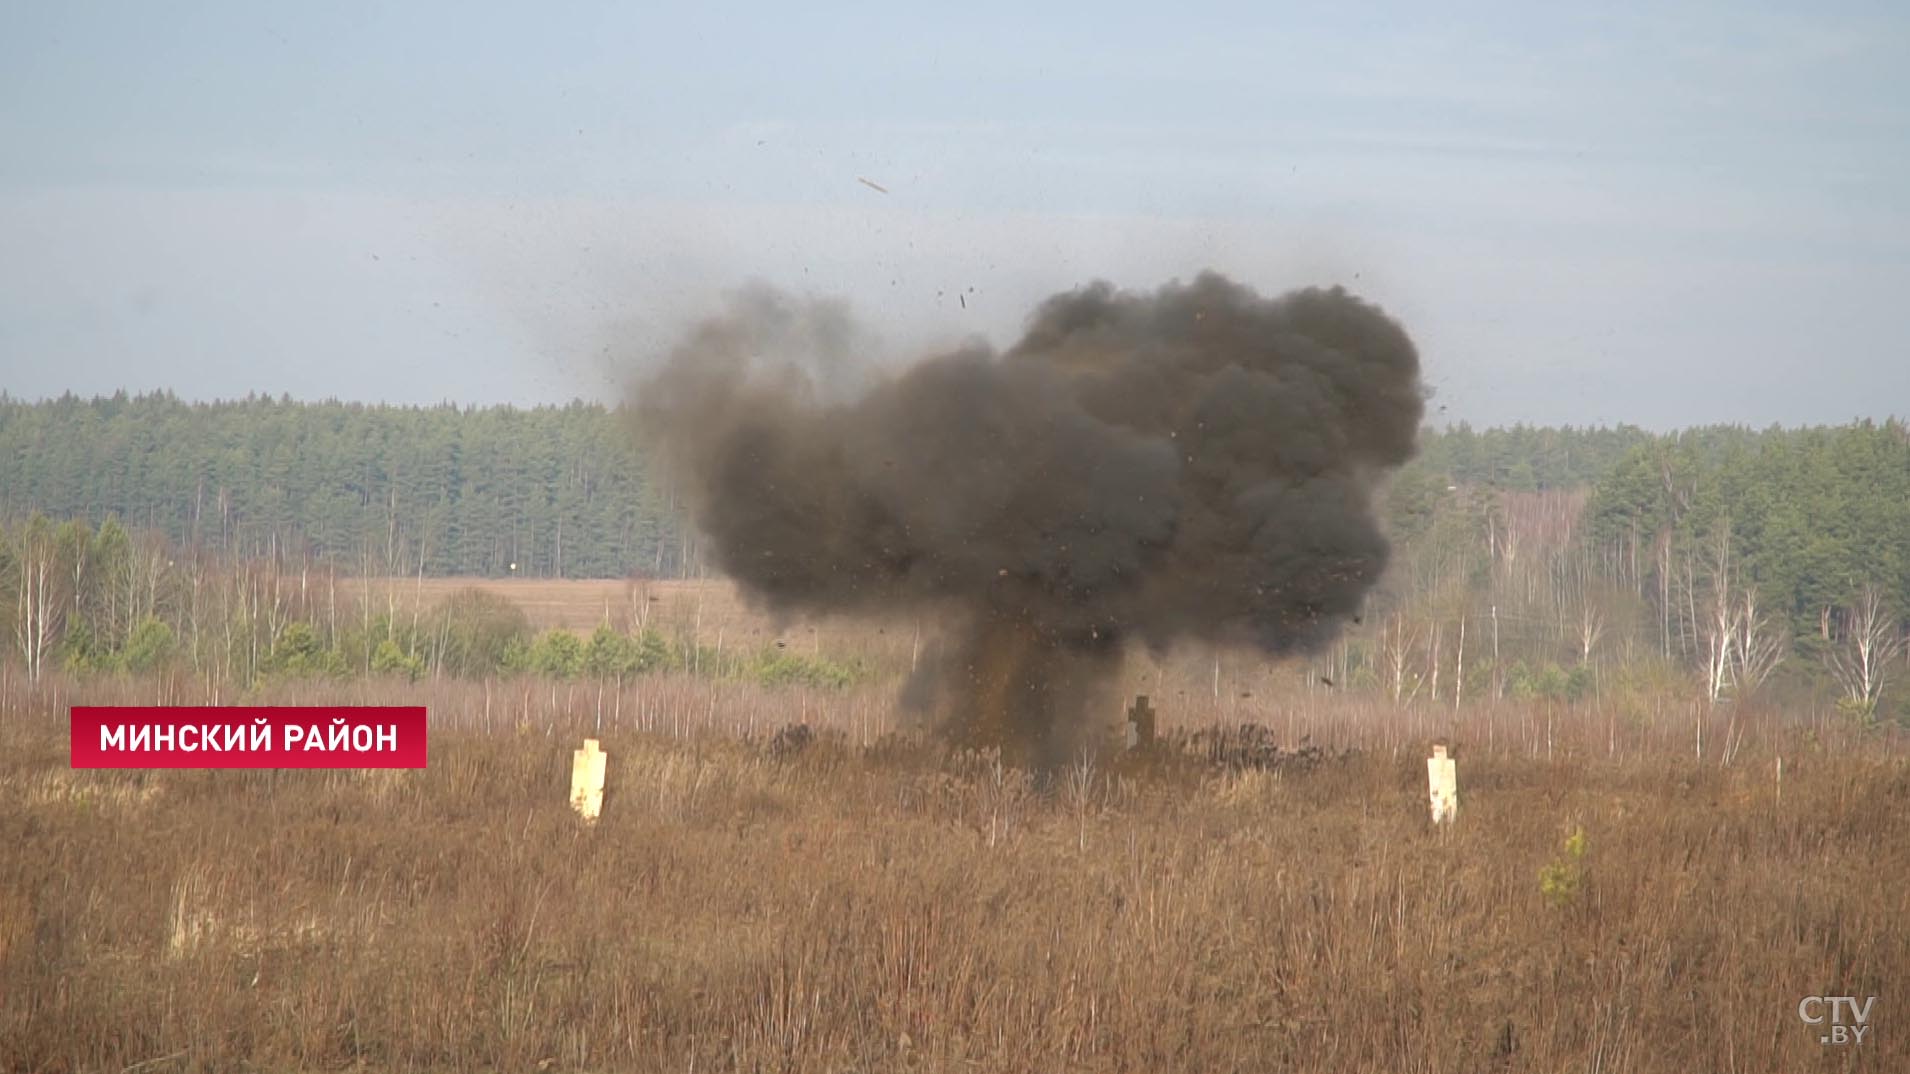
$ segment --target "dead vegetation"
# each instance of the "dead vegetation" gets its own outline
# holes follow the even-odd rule
[[[435,698],[432,766],[423,772],[70,772],[58,694],[10,696],[0,738],[0,1071],[118,1071],[162,1057],[146,1070],[1342,1070],[1802,1070],[1842,1064],[1897,1070],[1910,1052],[1896,991],[1909,976],[1910,770],[1890,740],[1824,735],[1765,723],[1735,754],[1691,752],[1687,728],[1632,729],[1611,754],[1604,726],[1553,728],[1494,712],[1495,744],[1462,722],[1462,816],[1455,829],[1431,831],[1425,818],[1423,753],[1407,728],[1343,712],[1343,741],[1312,763],[1252,760],[1311,756],[1269,730],[1183,737],[1243,759],[1152,773],[1089,757],[1046,780],[901,734],[858,739],[837,722],[796,733],[767,718],[748,740],[733,717],[673,730],[667,721],[607,723],[601,736],[612,761],[603,821],[586,829],[565,806],[569,753],[595,720],[591,704],[547,695],[486,725],[462,688]],[[1798,1000],[1816,994],[1879,995],[1870,1038],[1848,1057],[1797,1020]],[[1582,855],[1561,859],[1561,845],[1582,829]],[[715,710],[756,702],[738,686]]]

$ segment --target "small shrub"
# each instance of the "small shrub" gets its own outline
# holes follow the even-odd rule
[[[867,677],[867,670],[858,662],[843,662],[817,656],[810,657],[767,649],[742,667],[739,674],[744,680],[765,686],[798,685],[839,689],[855,684]]]
[[[171,627],[155,617],[148,616],[135,627],[124,651],[123,660],[126,670],[135,674],[149,673],[166,665],[171,659],[176,647],[176,637]]]
[[[262,670],[269,674],[290,678],[300,678],[343,673],[343,655],[325,649],[315,629],[309,623],[295,622],[286,626],[280,633],[268,654]],[[387,639],[386,644],[393,644]]]
[[[374,673],[384,675],[402,675],[415,681],[424,672],[424,662],[420,657],[405,653],[394,640],[387,638],[379,643],[373,654],[370,668]]]
[[[432,634],[438,640],[434,664],[447,673],[467,677],[477,677],[505,670],[513,653],[524,648],[532,632],[527,616],[519,606],[506,597],[474,588],[466,588],[446,599],[434,613]]]
[[[559,629],[550,629],[539,636],[530,648],[529,666],[532,671],[555,678],[566,679],[574,678],[583,670],[585,646],[573,633]]]
[[[594,678],[619,678],[636,670],[639,660],[639,647],[637,641],[628,635],[615,630],[606,623],[599,626],[591,637],[582,654],[582,669]]]
[[[1559,856],[1539,870],[1540,892],[1552,906],[1561,907],[1575,902],[1582,892],[1584,876],[1583,860],[1587,847],[1587,839],[1582,827],[1576,827],[1571,835],[1564,840]]]

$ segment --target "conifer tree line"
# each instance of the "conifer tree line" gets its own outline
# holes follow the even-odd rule
[[[285,674],[633,674],[667,667],[737,670],[775,657],[699,654],[692,639],[651,637],[607,624],[598,638],[533,634],[520,612],[477,591],[410,615],[337,597],[338,576],[476,575],[681,577],[700,571],[697,543],[670,490],[651,479],[618,410],[580,403],[548,408],[406,408],[252,398],[228,403],[189,403],[164,395],[25,403],[0,397],[0,614],[9,660],[35,677],[52,669],[137,673],[165,666],[244,681]],[[1395,543],[1394,565],[1359,626],[1311,669],[1322,679],[1411,703],[1463,704],[1467,699],[1634,697],[1675,688],[1718,703],[1760,695],[1832,697],[1867,720],[1909,712],[1905,622],[1910,610],[1910,432],[1898,420],[1798,429],[1699,428],[1662,436],[1634,428],[1427,429],[1419,457],[1392,480],[1380,506]],[[772,680],[846,681],[858,671],[822,666],[761,669]]]
[[[1697,428],[1659,437],[1636,431],[1524,430],[1522,446],[1558,460],[1571,440],[1588,471],[1552,470],[1556,462],[1503,459],[1507,434],[1456,430],[1428,437],[1422,457],[1392,484],[1385,507],[1398,559],[1372,610],[1370,630],[1347,640],[1337,656],[1340,673],[1402,699],[1531,696],[1570,700],[1589,694],[1649,695],[1674,686],[1717,704],[1767,693],[1783,698],[1830,696],[1865,719],[1905,712],[1906,616],[1910,616],[1910,428],[1893,420],[1801,429]]]
[[[0,501],[14,517],[31,510],[97,525],[113,517],[129,528],[157,531],[176,547],[241,557],[285,557],[325,562],[350,573],[552,577],[678,576],[696,570],[696,549],[679,524],[673,490],[649,480],[620,412],[587,404],[533,408],[395,407],[335,402],[303,403],[257,396],[233,402],[187,403],[165,393],[84,400],[71,396],[32,404],[0,397]]]
[[[167,393],[121,395],[25,402],[0,395],[0,511],[15,521],[29,512],[158,532],[177,548],[234,556],[318,561],[352,574],[504,577],[683,577],[702,568],[695,537],[683,523],[674,490],[652,479],[620,410],[578,402],[562,407],[396,407],[332,401],[307,403],[261,396],[226,402],[185,402]],[[1595,481],[1648,434],[1633,428],[1575,430],[1521,426],[1477,432],[1462,427],[1427,435],[1421,458],[1401,481],[1418,495],[1439,480],[1517,490],[1582,487]]]

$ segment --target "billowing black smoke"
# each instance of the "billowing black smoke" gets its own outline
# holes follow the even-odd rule
[[[951,728],[1041,763],[1073,744],[1130,638],[1161,647],[1181,639],[1252,643],[1271,655],[1316,649],[1331,639],[1381,573],[1389,551],[1371,509],[1376,481],[1411,456],[1424,405],[1416,348],[1395,321],[1336,287],[1265,298],[1215,273],[1141,295],[1100,283],[1049,299],[1036,310],[1023,340],[1002,354],[980,345],[928,358],[891,375],[871,374],[860,336],[843,310],[754,290],[693,332],[640,388],[636,407],[647,442],[683,489],[721,568],[773,610],[845,612],[940,608],[963,639],[952,657],[915,684]]]

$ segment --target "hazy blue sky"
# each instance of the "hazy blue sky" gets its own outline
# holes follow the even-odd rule
[[[638,5],[11,3],[0,36],[0,387],[18,397],[169,387],[190,398],[265,392],[411,402],[537,402],[614,394],[611,354],[643,353],[748,278],[847,299],[901,354],[976,333],[1007,343],[1034,299],[1099,277],[1141,288],[1214,266],[1267,291],[1336,281],[1381,303],[1413,332],[1447,418],[1564,423],[1806,422],[1910,412],[1910,7],[1900,4],[1543,5],[1091,6],[1068,13],[967,1],[812,10],[805,4],[669,10]]]

